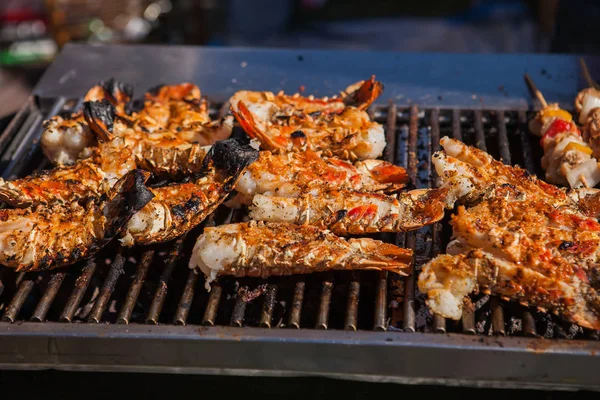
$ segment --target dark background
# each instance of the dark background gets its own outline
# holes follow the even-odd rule
[[[368,49],[417,52],[600,53],[600,41],[595,39],[600,15],[600,1],[584,0],[507,0],[503,1],[447,0],[393,1],[371,0],[15,0],[0,0],[0,130],[4,127],[27,98],[33,86],[64,44],[69,41],[96,43],[145,43],[338,49]],[[40,372],[0,371],[1,394],[26,398],[104,398],[118,394],[140,398],[166,398],[175,396],[222,397],[263,397],[284,396],[291,399],[330,398],[421,398],[466,396],[492,400],[514,396],[541,399],[591,398],[594,394],[582,393],[453,388],[366,383],[314,378],[226,377],[138,374],[120,374],[48,371]]]

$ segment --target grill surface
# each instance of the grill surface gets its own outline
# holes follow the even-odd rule
[[[510,386],[506,379],[533,387],[597,387],[599,332],[586,331],[549,315],[483,295],[474,298],[475,311],[465,313],[459,322],[430,315],[414,283],[421,265],[444,250],[451,232],[447,221],[406,234],[382,234],[377,237],[415,250],[415,274],[407,279],[373,271],[324,273],[267,279],[221,278],[209,294],[204,288],[204,278],[186,268],[192,246],[203,226],[174,242],[159,246],[126,250],[113,243],[87,263],[60,270],[29,274],[0,269],[0,308],[3,313],[0,329],[0,364],[28,368],[40,367],[236,373],[319,374],[360,379]],[[504,108],[424,107],[391,102],[387,105],[377,104],[369,110],[371,117],[386,126],[387,147],[383,158],[407,168],[416,188],[431,187],[436,179],[430,163],[432,152],[439,150],[439,137],[450,136],[483,149],[505,162],[520,165],[539,175],[540,147],[527,131],[528,110]],[[36,143],[41,135],[41,120],[58,113],[74,111],[81,106],[81,98],[40,96],[26,105],[0,139],[3,150],[0,170],[4,179],[20,176],[49,167]],[[220,207],[202,226],[245,220],[245,213]],[[577,376],[566,367],[565,360],[578,363]],[[212,355],[210,360],[196,360],[200,350]],[[215,116],[227,110],[214,103]],[[457,371],[456,356],[462,360]]]

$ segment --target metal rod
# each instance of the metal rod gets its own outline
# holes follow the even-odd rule
[[[540,102],[543,108],[546,108],[548,105],[542,93],[540,92],[535,84],[529,75],[526,73],[524,76],[526,82],[530,90],[533,94]]]
[[[377,282],[375,303],[374,324],[374,330],[379,331],[384,331],[388,329],[387,322],[387,301],[388,279],[388,275],[387,271],[380,271],[379,274],[379,278]]]
[[[98,298],[96,300],[89,317],[88,318],[88,323],[99,323],[101,320],[104,312],[120,276],[123,272],[123,268],[125,261],[122,248],[118,248],[120,249],[112,263],[107,276],[100,291]]]
[[[490,306],[492,315],[492,329],[494,334],[499,335],[505,335],[505,327],[503,307],[502,306],[496,297],[492,297]]]
[[[374,330],[387,330],[387,299],[388,275],[386,271],[379,273],[379,278],[377,284],[374,317]],[[388,106],[388,112],[386,124],[386,139],[387,145],[384,154],[384,159],[391,163],[395,162],[396,141],[397,107],[393,102]],[[354,326],[354,328],[349,328],[356,330],[356,316],[353,323],[346,324],[346,327]],[[358,293],[355,300],[358,304]],[[354,309],[357,314],[357,303]],[[411,119],[413,110],[411,108]],[[351,297],[349,296],[349,302]]]
[[[355,272],[353,272],[353,280],[349,283],[348,296],[346,311],[344,327],[347,330],[351,330],[356,331],[358,328],[357,321],[358,323],[358,310],[360,291],[360,282],[358,278],[358,274]],[[376,305],[376,311],[378,308]]]
[[[329,281],[325,281],[323,284],[318,312],[316,325],[315,328],[324,330],[328,329],[328,324],[330,307],[333,283]]]
[[[74,289],[67,302],[59,319],[62,322],[71,322],[76,311],[79,306],[84,295],[89,285],[91,279],[96,269],[96,264],[95,260],[91,259],[86,262],[86,263],[82,270],[81,274],[75,282]]]
[[[485,133],[483,127],[483,115],[481,110],[474,110],[474,123],[476,139],[475,146],[480,149],[487,152],[487,148],[485,138]]]
[[[25,133],[11,142],[8,148],[4,153],[1,161],[7,164],[2,173],[1,177],[4,179],[9,179],[18,175],[21,169],[16,167],[20,162],[23,166],[23,152],[31,147],[29,145],[29,140],[34,130],[38,128],[43,117],[37,112],[32,112],[26,119],[21,128]]]
[[[305,287],[305,280],[301,280],[296,282],[292,301],[292,305],[289,317],[288,325],[289,327],[298,329],[300,328],[300,324],[303,302]]]
[[[147,316],[145,321],[149,324],[157,324],[165,301],[168,290],[168,282],[176,265],[179,258],[186,234],[175,241],[172,247],[161,275]]]
[[[439,109],[433,109],[431,113],[431,138],[429,156],[433,153],[440,150],[440,146]],[[432,226],[432,242],[430,258],[434,257],[441,253],[442,241],[442,236],[441,232],[442,228],[441,223],[437,223]],[[433,320],[433,328],[434,332],[442,333],[446,333],[446,322],[444,318],[439,315],[434,315]],[[435,180],[437,176],[435,169],[430,167],[428,163],[428,168],[430,176],[429,186],[430,188],[435,186]]]
[[[48,311],[63,282],[66,275],[66,272],[54,272],[51,276],[46,289],[35,310],[31,318],[31,321],[36,322],[42,322],[44,321]]]
[[[7,307],[5,313],[2,318],[2,322],[14,322],[18,316],[19,313],[25,301],[31,292],[34,286],[35,282],[30,278],[32,277],[27,277],[20,283],[16,293]]]
[[[509,145],[509,141],[507,133],[505,117],[505,112],[501,110],[497,112],[498,136],[498,142],[500,155],[501,159],[505,164],[510,165],[511,163],[511,155]]]
[[[452,109],[452,134],[454,139],[462,141],[461,121],[460,118],[460,110],[456,109]]]
[[[176,325],[185,325],[187,320],[188,315],[191,307],[194,295],[195,286],[199,275],[195,270],[190,270],[188,274],[188,278],[185,285],[184,290],[179,302],[173,322]]]
[[[238,295],[235,303],[230,322],[230,326],[242,327],[245,315],[246,306],[247,304],[242,297]]]
[[[418,161],[417,156],[418,116],[418,109],[414,104],[410,110],[409,132],[408,143],[408,173],[412,183],[417,184],[417,165]],[[414,332],[416,328],[415,297],[415,281],[414,277],[417,272],[414,268],[413,273],[405,279],[405,294],[403,308],[404,319],[403,324],[404,331],[410,332]],[[415,232],[410,232],[406,234],[406,247],[414,251],[416,248],[416,239]]]
[[[394,160],[394,154],[396,147],[396,132],[397,110],[397,106],[393,103],[391,103],[388,108],[388,111],[386,125],[386,145],[383,156],[384,160],[385,160],[393,164]]]
[[[474,310],[468,309],[470,310],[465,309],[463,312],[461,319],[463,333],[472,334],[476,334],[475,321],[475,314]]]
[[[274,309],[278,289],[277,285],[273,284],[268,284],[263,297],[263,304],[259,326],[267,328],[271,328],[271,321]]]
[[[153,260],[155,252],[154,250],[146,250],[142,255],[141,259],[137,267],[136,272],[123,305],[118,316],[117,323],[122,324],[128,324],[147,274],[147,272]]]
[[[580,57],[579,61],[581,66],[583,75],[587,83],[591,88],[598,89],[599,85],[595,82],[590,73],[586,63],[583,57]]]
[[[433,319],[433,331],[437,333],[446,333],[446,322],[445,318],[437,314],[434,314]]]
[[[531,312],[524,308],[523,310],[522,317],[522,322],[523,332],[525,336],[532,337],[536,337],[537,335],[536,330],[535,321]]]
[[[222,287],[218,284],[212,284],[210,293],[206,309],[203,318],[202,324],[206,326],[214,326],[221,297],[222,293]]]
[[[4,150],[6,147],[7,141],[12,140],[21,130],[22,126],[24,122],[32,111],[33,103],[33,98],[29,97],[24,105],[20,109],[17,113],[11,120],[0,136],[0,149]],[[4,159],[4,152],[1,153],[2,159]]]
[[[535,163],[533,159],[533,154],[531,146],[529,139],[530,135],[527,131],[527,117],[525,111],[518,111],[518,121],[521,151],[523,156],[524,166],[530,173],[535,174]]]

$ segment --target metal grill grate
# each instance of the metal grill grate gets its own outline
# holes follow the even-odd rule
[[[444,333],[449,332],[488,335],[538,336],[559,338],[598,339],[598,332],[587,332],[551,316],[483,295],[474,298],[475,310],[466,312],[460,321],[450,321],[429,314],[415,283],[419,267],[445,249],[451,230],[446,221],[408,234],[382,234],[377,237],[415,250],[416,273],[406,279],[373,271],[321,273],[303,276],[276,277],[265,280],[245,278],[221,278],[209,294],[204,288],[204,278],[188,270],[187,263],[191,248],[202,227],[173,243],[145,248],[123,249],[114,244],[103,250],[91,261],[65,269],[38,273],[19,273],[6,269],[0,270],[0,304],[3,322],[31,321],[35,322],[203,325],[253,326],[267,328],[294,328],[348,330],[395,330]],[[539,146],[526,130],[526,112],[441,109],[400,108],[393,103],[387,106],[376,106],[369,110],[371,117],[385,125],[388,145],[384,154],[385,159],[407,168],[412,181],[417,188],[433,187],[435,178],[430,162],[432,152],[439,150],[439,137],[448,135],[485,150],[508,163],[515,163],[539,174]],[[39,107],[31,100],[0,138],[6,150],[1,157],[3,179],[20,176],[49,167],[37,145],[43,119],[61,112],[71,112],[79,108],[82,101],[58,98],[48,106]],[[221,207],[205,221],[204,226],[245,220],[245,213]],[[227,107],[215,108],[215,114],[222,115]]]

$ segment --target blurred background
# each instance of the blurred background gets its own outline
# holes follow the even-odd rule
[[[600,14],[600,2],[592,0],[386,0],[77,0],[0,0],[0,118],[5,118],[20,107],[27,97],[31,88],[65,43],[72,41],[96,43],[148,43],[220,46],[253,46],[346,49],[366,49],[425,52],[598,52],[600,44],[592,38],[592,31]]]

